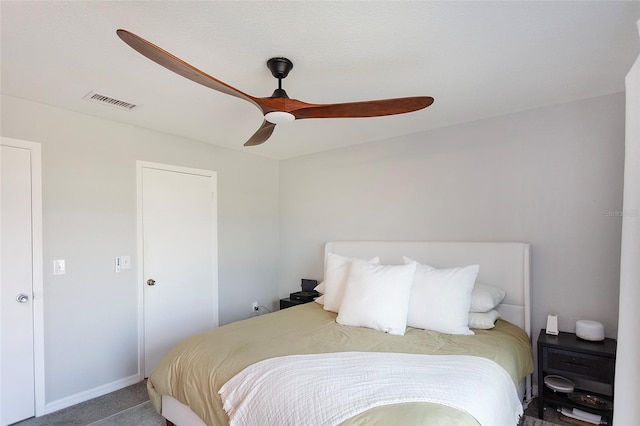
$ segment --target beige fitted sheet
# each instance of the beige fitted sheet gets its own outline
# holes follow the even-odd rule
[[[230,324],[188,338],[172,349],[150,376],[148,382],[149,395],[156,410],[161,413],[161,395],[168,395],[187,405],[208,425],[225,425],[229,423],[218,392],[223,384],[244,368],[261,360],[286,355],[350,351],[393,352],[452,355],[461,354],[481,356],[495,361],[508,372],[516,386],[522,378],[533,372],[532,348],[528,337],[522,329],[506,321],[498,320],[493,330],[475,330],[475,336],[456,336],[408,327],[405,336],[390,335],[371,329],[338,325],[335,321],[336,314],[326,311],[317,303],[310,303]],[[368,424],[439,425],[451,424],[478,425],[473,417],[456,409],[432,403],[411,403],[378,407],[367,411],[343,423],[350,426]]]

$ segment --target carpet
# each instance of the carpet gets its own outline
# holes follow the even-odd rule
[[[91,423],[86,426],[162,426],[166,425],[164,418],[161,417],[152,406],[150,401],[148,401],[127,409],[126,409],[101,420]]]
[[[533,417],[532,416],[524,415],[521,419],[519,426],[560,426],[555,423],[554,423]]]

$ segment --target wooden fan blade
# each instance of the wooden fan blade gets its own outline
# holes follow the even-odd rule
[[[416,111],[430,106],[435,100],[431,97],[407,97],[405,98],[400,98],[368,101],[333,104],[319,104],[290,111],[297,119],[312,118],[346,118],[373,117],[400,114]]]
[[[172,71],[182,76],[202,85],[217,91],[249,101],[262,110],[253,97],[211,76],[189,64],[150,42],[135,34],[123,29],[117,29],[117,34],[124,42],[147,58]]]
[[[243,146],[253,146],[258,145],[263,143],[270,137],[274,130],[276,124],[271,123],[266,120],[264,120],[261,126],[254,134]]]

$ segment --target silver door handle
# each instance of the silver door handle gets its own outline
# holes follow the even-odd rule
[[[16,296],[16,301],[19,303],[25,303],[29,301],[29,296],[25,294],[21,293]]]
[[[147,281],[147,285],[151,286],[155,285],[155,280],[153,279],[148,279]]]

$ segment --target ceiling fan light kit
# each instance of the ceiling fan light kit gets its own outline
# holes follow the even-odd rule
[[[273,111],[265,114],[264,118],[269,122],[275,124],[286,124],[294,121],[296,117],[292,114],[287,112],[279,111]]]
[[[274,78],[278,79],[278,87],[273,93],[271,97],[258,98],[245,93],[207,74],[148,41],[124,29],[117,29],[117,34],[124,42],[144,56],[164,67],[180,75],[206,87],[250,102],[263,112],[264,120],[261,126],[244,145],[249,146],[259,145],[267,140],[274,131],[275,125],[289,123],[297,119],[320,118],[346,118],[373,117],[400,114],[416,111],[430,106],[434,101],[433,97],[423,96],[332,104],[313,104],[290,98],[282,87],[282,80],[286,77],[293,67],[293,63],[289,59],[281,57],[272,58],[267,61],[267,65]]]

